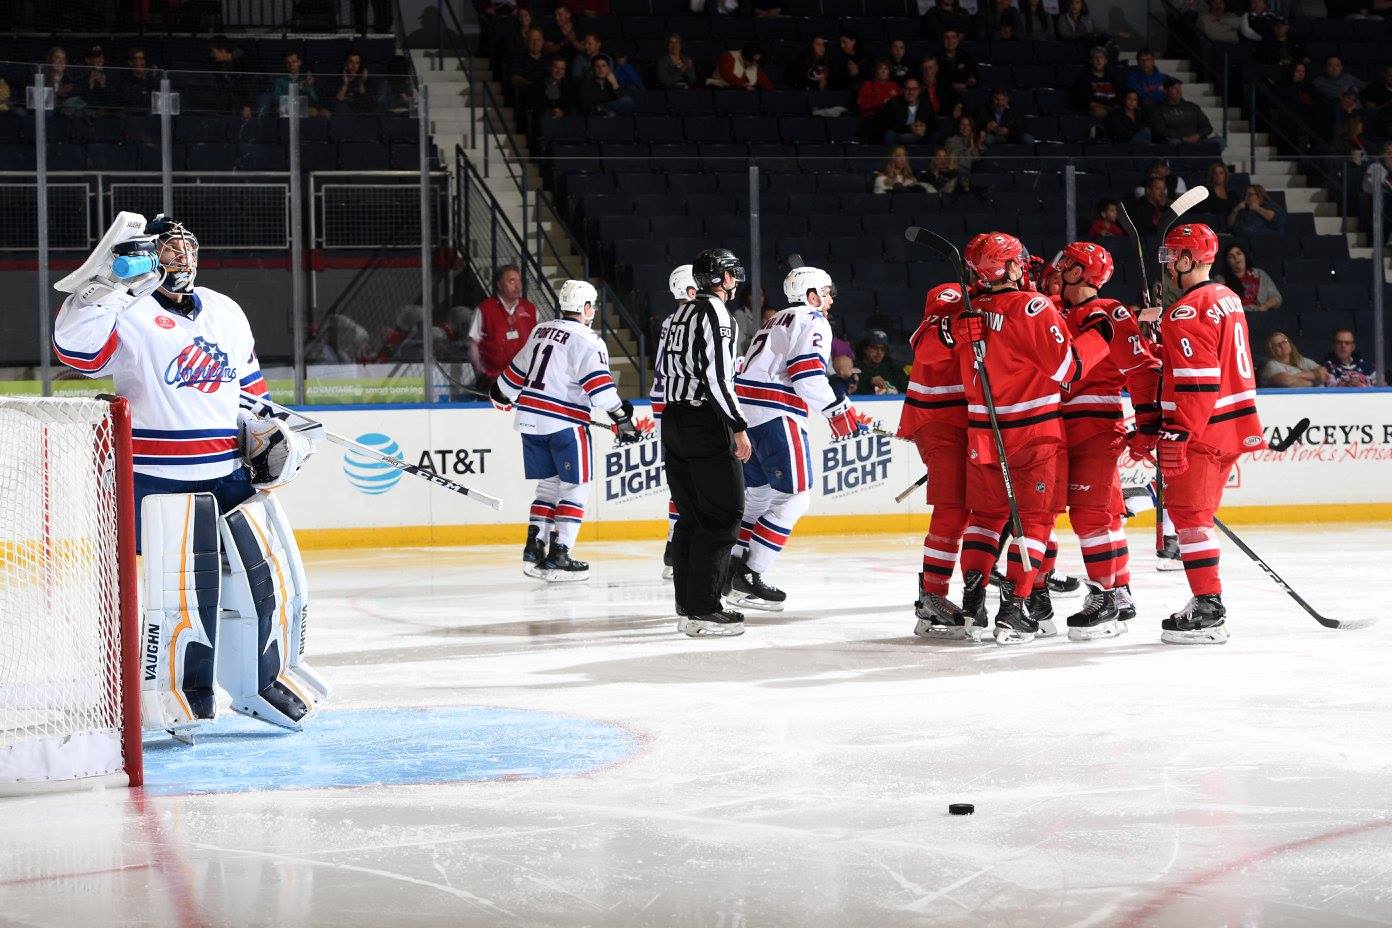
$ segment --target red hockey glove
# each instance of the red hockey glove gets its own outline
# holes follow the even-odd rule
[[[496,410],[507,412],[512,409],[512,403],[501,390],[496,381],[491,386],[489,392],[489,398]]]
[[[636,443],[642,439],[642,435],[638,430],[633,419],[633,405],[627,400],[623,400],[620,407],[616,410],[612,410],[608,413],[614,421],[612,428],[619,445],[626,445]]]
[[[1131,461],[1156,463],[1154,455],[1159,439],[1158,433],[1143,430],[1133,430],[1127,434],[1127,454]]]
[[[823,411],[835,439],[841,439],[848,438],[854,435],[868,433],[869,429],[858,418],[854,408],[844,399]]]
[[[1162,474],[1167,478],[1179,476],[1188,469],[1187,450],[1189,435],[1185,431],[1165,429],[1160,432],[1158,446],[1158,465]]]
[[[963,312],[956,317],[953,328],[953,335],[959,342],[974,343],[984,340],[986,332],[986,323],[984,314],[974,310],[970,312]]]
[[[1114,330],[1111,320],[1105,312],[1095,311],[1085,317],[1079,326],[1080,332],[1095,331],[1108,343],[1112,341]]]

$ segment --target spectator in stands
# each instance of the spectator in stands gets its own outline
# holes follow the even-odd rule
[[[946,146],[940,145],[935,148],[934,155],[927,170],[921,173],[921,181],[927,191],[945,195],[956,192],[960,189],[964,190],[969,187],[969,182],[964,172],[959,171],[956,160]]]
[[[898,193],[903,191],[924,192],[925,188],[914,172],[910,164],[906,147],[901,144],[892,148],[887,162],[884,168],[876,174],[872,191],[876,194]]]
[[[924,103],[937,119],[953,124],[962,113],[962,104],[960,96],[947,80],[941,69],[939,59],[931,54],[920,63],[919,80]]]
[[[581,38],[575,31],[572,12],[567,7],[559,6],[554,10],[552,23],[544,29],[546,40],[546,49],[549,54],[560,54],[566,57],[568,62],[583,50]]]
[[[754,15],[758,18],[776,18],[784,15],[783,4],[783,0],[754,0]]]
[[[1071,89],[1072,105],[1098,119],[1103,119],[1120,107],[1126,79],[1117,67],[1111,64],[1107,50],[1102,46],[1094,46],[1089,53],[1089,62],[1074,81]]]
[[[1209,197],[1192,208],[1198,211],[1215,216],[1226,217],[1240,200],[1237,191],[1231,188],[1228,166],[1219,160],[1209,164],[1207,172],[1207,187],[1209,191]]]
[[[1304,46],[1291,36],[1290,24],[1285,17],[1275,17],[1271,24],[1271,34],[1264,38],[1254,54],[1255,60],[1261,63],[1287,69],[1297,62],[1304,61],[1307,56]]]
[[[959,181],[958,187],[965,189],[967,176],[978,159],[984,156],[985,150],[983,135],[972,118],[964,115],[957,120],[957,132],[946,141],[945,148],[953,158],[956,164]]]
[[[571,78],[582,81],[588,74],[594,57],[602,53],[603,49],[601,39],[593,32],[585,34],[582,38],[580,52],[571,60]]]
[[[1304,357],[1285,333],[1277,331],[1269,336],[1266,343],[1268,359],[1260,370],[1259,385],[1263,387],[1284,388],[1295,388],[1324,386],[1329,378],[1329,371],[1312,360]]]
[[[1384,198],[1383,211],[1385,217],[1392,217],[1392,141],[1385,141],[1381,149],[1380,159],[1386,173],[1382,185],[1382,194]],[[1371,229],[1372,197],[1374,193],[1373,185],[1374,181],[1372,171],[1366,171],[1363,178],[1362,189],[1367,198],[1363,206],[1365,226]],[[1392,218],[1385,218],[1384,222],[1392,226]],[[1392,242],[1392,235],[1388,235],[1388,239]]]
[[[360,364],[369,354],[369,335],[365,328],[348,316],[341,313],[332,313],[325,317],[306,346],[305,354],[307,362],[321,364]]]
[[[577,91],[578,104],[582,114],[588,116],[609,116],[628,115],[632,113],[634,104],[628,90],[621,85],[614,74],[610,57],[599,53],[592,61],[589,74],[580,81]]]
[[[1364,119],[1361,114],[1355,113],[1344,118],[1338,130],[1338,134],[1331,146],[1331,154],[1342,158],[1352,165],[1361,166],[1366,158],[1366,147],[1363,139]]]
[[[1149,49],[1143,49],[1137,53],[1136,64],[1127,71],[1126,89],[1136,91],[1144,105],[1156,105],[1163,102],[1165,95],[1163,85],[1168,76],[1156,68],[1156,55]]]
[[[88,108],[107,109],[119,102],[119,95],[111,77],[106,70],[106,61],[104,49],[99,45],[93,45],[87,51],[85,57],[86,66],[81,79],[79,93]]]
[[[378,95],[371,83],[368,71],[363,65],[361,53],[355,48],[350,48],[344,57],[337,89],[334,98],[338,112],[372,112],[375,108]]]
[[[1200,33],[1212,42],[1234,44],[1239,41],[1239,28],[1242,18],[1236,14],[1227,12],[1225,0],[1209,0],[1207,11],[1200,13],[1197,18],[1197,27]]]
[[[139,47],[131,47],[127,54],[126,70],[117,77],[116,95],[123,107],[148,113],[149,94],[159,89],[159,82],[154,70],[149,67],[145,50]]]
[[[1356,118],[1360,121],[1360,132],[1363,123],[1364,109],[1358,94],[1351,90],[1346,90],[1339,98],[1334,113],[1334,132],[1339,136],[1344,135],[1344,126],[1350,120]]]
[[[1361,98],[1374,124],[1381,123],[1384,127],[1383,134],[1387,134],[1387,129],[1392,120],[1392,64],[1384,64],[1380,81],[1369,83],[1362,91]]]
[[[696,68],[692,59],[683,51],[683,39],[678,33],[670,33],[666,41],[666,53],[656,62],[655,75],[657,86],[665,90],[686,89],[696,86],[698,81]]]
[[[69,73],[66,50],[58,45],[49,49],[46,59],[47,64],[44,70],[45,85],[54,91],[54,102],[56,110],[67,111],[83,106],[73,75]]]
[[[1023,0],[1019,6],[1020,16],[1020,24],[1019,37],[1033,41],[1051,40],[1055,38],[1054,19],[1045,6],[1043,0]]]
[[[1152,134],[1155,140],[1168,143],[1182,143],[1195,144],[1211,136],[1213,131],[1211,123],[1201,108],[1183,98],[1182,82],[1172,77],[1164,83],[1166,97],[1165,102],[1154,108],[1151,117]]]
[[[522,55],[511,59],[508,66],[510,83],[515,92],[524,95],[533,84],[545,79],[550,67],[550,57],[546,54],[544,34],[540,28],[533,27],[528,34],[526,47]]]
[[[503,63],[525,55],[528,47],[530,34],[534,24],[533,14],[528,7],[523,6],[516,9],[509,21],[501,22],[493,43],[496,56],[501,58]]]
[[[1303,61],[1296,61],[1285,76],[1275,84],[1274,93],[1279,101],[1293,112],[1298,123],[1281,113],[1276,114],[1275,121],[1282,126],[1285,134],[1290,136],[1303,135],[1304,131],[1300,124],[1312,125],[1320,121],[1320,116],[1325,114],[1325,102],[1309,77],[1307,64]]]
[[[273,80],[268,91],[263,95],[259,112],[263,116],[269,113],[278,112],[281,97],[288,95],[290,86],[294,83],[298,88],[298,93],[305,99],[310,115],[322,115],[321,106],[315,86],[315,76],[311,73],[302,73],[302,59],[297,51],[286,52],[283,61],[284,73]]]
[[[533,84],[528,90],[525,100],[526,109],[535,116],[558,117],[563,116],[577,107],[578,103],[573,85],[567,74],[568,68],[564,57],[559,54],[551,58],[549,71],[545,79]]]
[[[620,86],[632,90],[642,90],[646,88],[639,70],[629,62],[626,53],[620,51],[615,53],[612,60],[613,73]]]
[[[1171,200],[1187,191],[1188,187],[1182,177],[1172,171],[1167,161],[1160,159],[1147,165],[1142,184],[1136,187],[1134,193],[1138,197],[1144,196],[1146,184],[1153,178],[1162,178],[1165,182],[1168,196]]]
[[[944,38],[949,31],[955,31],[961,35],[968,33],[971,27],[970,16],[956,5],[956,0],[936,0],[936,5],[921,17],[921,22],[923,35],[928,38]]]
[[[892,99],[881,108],[879,118],[884,144],[916,145],[932,142],[936,132],[937,118],[922,99],[922,89],[917,77],[911,77],[904,82],[901,94]]]
[[[988,41],[1013,41],[1022,37],[1023,29],[1020,12],[1015,5],[1015,0],[989,0],[981,5],[981,9],[977,16],[977,35],[982,39]]]
[[[1253,183],[1245,192],[1242,201],[1237,204],[1229,214],[1227,223],[1229,231],[1236,235],[1262,236],[1269,235],[1283,235],[1285,230],[1285,215],[1271,199],[1263,186]]]
[[[855,94],[865,78],[865,64],[859,49],[858,37],[852,31],[844,30],[838,38],[838,54],[833,62],[831,86],[836,89],[846,89]]]
[[[610,5],[609,0],[561,0],[562,5],[569,7],[572,13],[589,17],[605,16],[610,14]]]
[[[0,118],[9,117],[17,117],[24,114],[24,109],[13,100],[12,92],[9,81],[0,76]]]
[[[740,49],[728,51],[717,58],[716,71],[706,82],[710,86],[721,88],[743,89],[749,91],[774,89],[772,82],[763,66],[763,49],[758,43],[751,41]]]
[[[486,392],[527,340],[537,321],[537,308],[522,296],[521,272],[515,265],[503,265],[494,274],[494,295],[483,300],[476,309],[469,331],[469,359],[477,375],[480,390]]]
[[[902,365],[895,363],[889,354],[889,343],[885,331],[876,329],[870,332],[862,348],[859,362],[860,376],[856,394],[903,394],[907,387],[907,378]]]
[[[211,111],[227,111],[234,106],[240,107],[243,101],[254,96],[247,82],[245,55],[240,48],[234,46],[226,36],[218,35],[209,40],[208,50],[210,62],[208,71],[199,85],[195,100],[199,108]]]
[[[1276,15],[1270,8],[1267,0],[1248,0],[1248,11],[1241,16],[1238,31],[1242,39],[1255,43],[1260,43],[1272,35]]]
[[[1152,135],[1151,131],[1141,107],[1140,97],[1137,91],[1128,89],[1123,94],[1120,108],[1108,114],[1104,121],[1104,130],[1108,140],[1118,143],[1150,143]]]
[[[1096,210],[1096,218],[1092,221],[1087,234],[1087,238],[1097,238],[1115,236],[1126,236],[1126,231],[1118,224],[1119,205],[1116,200],[1105,198],[1098,202]]]
[[[950,30],[943,34],[943,46],[938,58],[941,70],[947,81],[958,94],[962,94],[979,84],[979,70],[976,60],[961,45],[964,33],[956,30]]]
[[[832,354],[832,373],[828,374],[829,382],[838,401],[848,394],[854,394],[858,392],[860,371],[854,364],[854,356],[845,354]]]
[[[859,115],[865,120],[876,120],[885,104],[900,95],[901,89],[890,77],[889,62],[879,59],[874,65],[872,78],[861,85],[856,98]]]
[[[1146,181],[1144,194],[1133,202],[1128,211],[1138,231],[1143,235],[1158,231],[1163,220],[1164,212],[1170,201],[1165,180],[1161,177],[1151,177]]]
[[[1378,385],[1375,368],[1372,363],[1363,358],[1357,350],[1355,334],[1351,329],[1338,329],[1333,335],[1331,351],[1324,357],[1323,364],[1328,376],[1326,385],[1334,387],[1369,387]]]
[[[1069,0],[1057,18],[1055,28],[1056,36],[1060,39],[1068,40],[1073,39],[1085,39],[1096,34],[1096,30],[1093,22],[1085,7],[1083,0]]]
[[[1353,90],[1356,94],[1365,85],[1355,76],[1345,71],[1340,57],[1333,55],[1326,58],[1323,74],[1312,81],[1314,88],[1329,101],[1337,101],[1346,90]]]
[[[1009,91],[1004,85],[998,85],[992,90],[989,98],[977,115],[977,121],[983,127],[984,139],[986,147],[1003,143],[1014,143],[1033,144],[1034,138],[1026,131],[1024,119],[1019,110],[1011,106]]]
[[[895,38],[890,41],[888,61],[891,79],[902,86],[906,80],[915,74],[916,68],[912,62],[907,59],[907,46],[903,38]]]
[[[793,88],[815,91],[824,91],[830,89],[832,77],[831,61],[828,56],[828,44],[825,36],[815,36],[810,40],[807,50],[790,67],[786,75],[786,83]]]
[[[1222,274],[1228,286],[1241,298],[1244,312],[1263,312],[1279,309],[1282,304],[1282,295],[1269,274],[1249,264],[1245,250],[1237,243],[1228,246],[1223,253]]]
[[[410,62],[402,55],[395,55],[388,63],[385,69],[385,77],[381,84],[381,97],[378,105],[383,111],[393,114],[408,114],[413,106],[415,95],[415,85],[412,79]]]

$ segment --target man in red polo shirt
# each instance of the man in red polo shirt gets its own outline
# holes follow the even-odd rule
[[[521,273],[515,265],[504,265],[497,270],[494,279],[494,295],[482,301],[476,309],[469,331],[469,359],[478,376],[477,389],[486,392],[526,342],[537,322],[537,310],[535,305],[521,296],[522,288]]]

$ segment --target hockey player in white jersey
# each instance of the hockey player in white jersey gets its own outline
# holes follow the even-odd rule
[[[805,423],[810,410],[817,410],[827,418],[834,436],[841,438],[868,431],[846,399],[837,400],[827,376],[832,335],[827,316],[836,292],[829,274],[813,267],[796,267],[785,277],[784,293],[792,305],[771,317],[754,336],[740,373],[734,379],[737,395],[748,421],[753,454],[744,466],[746,497],[739,538],[733,550],[727,599],[732,605],[781,612],[787,594],[761,579],[786,544],[798,519],[808,508],[814,475]]]
[[[604,342],[591,329],[599,295],[592,284],[578,280],[566,280],[558,295],[560,319],[540,323],[491,389],[491,399],[501,410],[516,407],[514,428],[522,434],[525,478],[540,481],[531,511],[523,557],[525,573],[554,583],[588,579],[588,564],[569,557],[580,529],[593,472],[593,455],[589,428],[591,407],[606,410],[617,427],[620,444],[636,443],[641,437],[634,424],[632,404],[621,399],[615,387]]]
[[[113,377],[116,392],[130,402],[138,545],[142,554],[144,627],[142,711],[145,728],[168,730],[182,736],[216,715],[215,682],[228,692],[234,711],[296,731],[328,696],[328,688],[303,660],[308,590],[293,532],[271,490],[290,481],[314,450],[313,440],[277,419],[259,419],[239,407],[240,394],[266,395],[250,325],[238,304],[215,290],[196,285],[199,242],[187,228],[161,215],[149,223],[139,214],[122,212],[84,265],[54,286],[67,294],[54,326],[53,347],[62,362],[88,377]]]
[[[669,276],[669,288],[678,308],[696,297],[698,291],[692,272],[692,264],[685,264],[674,269]],[[659,426],[665,404],[665,384],[659,365],[654,365],[653,382],[649,394],[654,422]],[[672,537],[678,517],[675,501],[669,498],[668,507],[668,533],[663,558],[663,579],[673,579],[672,557]],[[670,314],[661,322],[653,358],[661,358],[672,316]]]

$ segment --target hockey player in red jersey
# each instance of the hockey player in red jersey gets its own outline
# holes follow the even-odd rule
[[[1074,339],[1050,299],[1025,287],[1027,254],[1019,239],[1002,232],[976,236],[966,248],[965,261],[987,289],[972,301],[974,312],[959,314],[955,328],[968,408],[968,462],[966,500],[970,514],[961,557],[965,587],[962,610],[971,619],[967,635],[977,639],[985,630],[985,579],[995,559],[997,538],[1009,517],[1008,500],[981,379],[974,369],[973,343],[984,342],[984,361],[1020,514],[1028,561],[1021,561],[1017,543],[1011,545],[1005,582],[1001,584],[995,638],[1000,645],[1028,642],[1038,635],[1041,626],[1026,612],[1024,596],[1033,589],[1036,573],[1042,565],[1056,514],[1062,509],[1065,486],[1060,386],[1077,384],[1083,374],[1107,354],[1113,326],[1105,313],[1092,312],[1080,323],[1081,334]]]
[[[1158,259],[1182,294],[1161,316],[1162,418],[1158,439],[1138,431],[1131,441],[1132,457],[1155,455],[1164,485],[1166,508],[1178,534],[1180,550],[1192,596],[1186,607],[1162,622],[1162,640],[1176,644],[1220,644],[1227,640],[1218,566],[1220,549],[1213,519],[1228,476],[1241,453],[1261,447],[1264,442],[1255,403],[1255,382],[1249,336],[1240,296],[1222,284],[1208,278],[1218,250],[1218,238],[1208,226],[1196,223],[1177,226],[1166,235]]]
[[[1130,392],[1139,427],[1149,432],[1159,429],[1159,364],[1131,311],[1119,302],[1097,295],[1114,273],[1114,261],[1106,249],[1092,242],[1071,242],[1053,262],[1062,283],[1063,315],[1073,335],[1079,335],[1091,314],[1101,311],[1110,318],[1114,333],[1109,345],[1109,355],[1064,392],[1062,414],[1069,456],[1067,501],[1071,525],[1078,537],[1091,588],[1080,611],[1068,617],[1069,638],[1078,641],[1116,636],[1126,629],[1120,622],[1136,616],[1130,595],[1128,546],[1122,526],[1124,510],[1118,463],[1125,444],[1122,389]]]
[[[955,352],[951,324],[964,305],[960,284],[942,284],[927,292],[923,321],[910,339],[914,359],[897,433],[899,437],[914,440],[927,471],[927,501],[933,510],[925,542],[916,605],[916,635],[927,638],[961,639],[966,635],[962,610],[946,598],[968,514],[965,505],[967,446],[967,410],[961,367]]]

